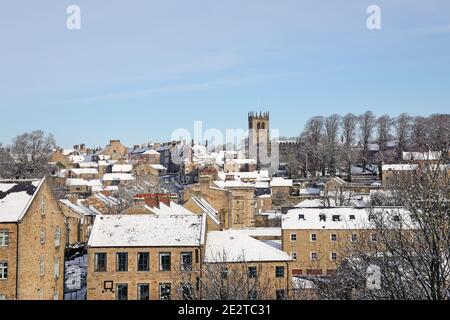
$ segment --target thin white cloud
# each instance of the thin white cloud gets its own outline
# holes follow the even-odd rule
[[[161,95],[182,93],[207,91],[212,90],[229,87],[234,87],[243,85],[247,85],[284,78],[292,78],[301,76],[301,73],[290,72],[285,73],[276,73],[260,74],[238,77],[226,77],[204,82],[179,84],[162,86],[141,90],[132,90],[113,93],[106,95],[89,97],[85,98],[77,99],[73,102],[79,102],[84,103],[136,98]]]

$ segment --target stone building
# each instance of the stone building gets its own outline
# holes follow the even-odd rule
[[[45,179],[40,180],[16,180],[0,181],[0,299],[31,300],[63,300],[64,260],[65,218]]]
[[[78,200],[74,197],[68,199],[63,199],[59,200],[59,204],[64,215],[66,219],[66,244],[83,243],[87,243],[93,223],[97,214],[93,210],[77,204]]]
[[[208,232],[205,251],[205,262],[203,268],[204,282],[208,288],[208,282],[216,278],[216,273],[219,271],[227,276],[231,282],[241,283],[245,296],[235,297],[238,299],[245,299],[282,300],[288,298],[288,293],[291,287],[291,279],[290,264],[292,260],[288,254],[269,245],[247,234],[246,230],[228,230],[224,231],[216,231]],[[216,295],[215,285],[211,284],[212,288],[206,291],[214,291],[209,295]],[[207,295],[206,299],[211,298]],[[208,292],[204,292],[205,296]]]
[[[271,152],[270,147],[270,134],[269,130],[270,118],[269,112],[260,113],[254,112],[250,112],[248,115],[248,145],[247,152],[248,150],[247,158],[257,160],[257,168],[268,167],[271,165],[267,161],[270,157]]]
[[[88,267],[87,300],[155,300],[188,299],[196,294],[196,284],[199,283],[202,257],[206,233],[206,215],[184,214],[172,214],[168,212],[158,214],[132,215],[104,215],[96,219],[88,245]]]
[[[371,214],[368,210],[349,207],[338,207],[336,208],[305,208],[289,210],[282,218],[282,249],[293,258],[292,269],[293,276],[310,275],[325,275],[334,273],[341,263],[351,255],[351,248],[357,248],[362,251],[372,243],[376,244],[379,237],[371,221]],[[376,213],[390,216],[390,221],[397,221],[396,216],[404,222],[403,228],[408,228],[411,224],[409,212],[401,208],[380,208],[376,208]]]
[[[128,154],[128,148],[121,143],[120,140],[110,140],[109,144],[103,149],[97,152],[96,155],[98,159],[98,156],[106,156],[111,160],[118,160],[124,158],[126,158]]]
[[[289,179],[287,179],[275,177],[271,180],[270,185],[272,198],[273,206],[281,208],[281,206],[286,205],[292,193],[293,187],[293,181]]]
[[[250,227],[255,226],[255,207],[256,202],[255,197],[255,187],[253,186],[242,185],[242,183],[236,184],[232,186],[224,186],[220,187],[214,184],[210,185],[210,181],[207,179],[200,179],[200,183],[193,186],[186,190],[183,195],[184,203],[188,202],[191,196],[202,197],[218,211],[217,216],[223,229],[235,228]]]

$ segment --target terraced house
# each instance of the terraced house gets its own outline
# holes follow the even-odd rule
[[[45,179],[40,180],[16,180],[0,181],[0,299],[41,300],[63,300],[63,284],[65,223],[64,216]]]
[[[88,257],[87,300],[154,300],[189,299],[194,296],[200,275],[202,250],[204,245],[206,229],[206,215],[189,214],[167,210],[158,214],[114,215],[102,215],[95,220],[88,246]]]
[[[391,221],[391,225],[386,223],[386,228],[397,227],[396,223],[400,224],[406,233],[414,230],[414,225],[408,211],[399,207],[375,207],[373,211],[363,208],[344,207],[326,208],[302,208],[290,210],[282,217],[282,249],[292,257],[292,276],[311,275],[325,275],[334,273],[344,260],[352,256],[352,251],[369,252],[375,249],[383,251],[381,240],[373,221],[374,217],[382,215],[386,221]]]

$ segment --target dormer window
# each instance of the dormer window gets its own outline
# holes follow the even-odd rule
[[[324,214],[320,214],[319,217],[319,221],[322,221],[326,222],[326,215]]]
[[[400,222],[400,216],[399,215],[395,215],[393,219],[395,222]]]
[[[351,215],[349,216],[350,220],[355,220],[355,215]]]
[[[334,222],[339,222],[340,220],[340,215],[333,215],[332,220]]]
[[[301,220],[305,220],[305,218],[304,214],[299,214],[298,219]]]

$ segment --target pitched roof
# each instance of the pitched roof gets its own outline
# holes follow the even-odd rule
[[[271,187],[292,187],[293,185],[293,181],[289,179],[285,179],[281,177],[274,177],[271,182]]]
[[[129,181],[134,180],[134,178],[132,174],[126,173],[108,173],[103,175],[103,180],[106,181],[120,180],[121,181]]]
[[[70,200],[66,199],[62,199],[58,201],[64,205],[71,209],[75,212],[83,216],[93,216],[98,214],[86,207],[78,205],[79,204],[73,204]]]
[[[242,233],[231,230],[227,230],[225,231],[214,231],[208,232],[207,236],[205,254],[205,263],[234,262],[283,261],[290,261],[292,260],[290,256],[284,252]]]
[[[97,217],[94,223],[88,245],[92,247],[161,247],[184,246],[198,246],[202,243],[204,219],[202,215],[153,215],[145,214],[143,215],[101,215]]]
[[[217,216],[218,212],[211,204],[204,199],[205,198],[193,196],[192,198],[195,203],[213,220],[216,224],[220,225],[220,222]]]
[[[353,230],[373,229],[374,225],[370,218],[371,211],[365,209],[361,209],[349,207],[338,207],[334,208],[301,208],[289,210],[282,218],[282,230],[289,230]],[[383,215],[387,218],[385,223],[392,223],[385,226],[390,226],[395,227],[395,223],[393,217],[397,216],[401,217],[402,225],[402,229],[413,229],[414,225],[411,219],[409,212],[405,209],[398,207],[379,207],[374,209],[374,213]],[[325,221],[319,217],[325,214]],[[340,218],[335,220],[333,217]]]
[[[0,181],[0,222],[16,222],[21,220],[27,211],[39,190],[45,179],[40,180],[12,180]]]

